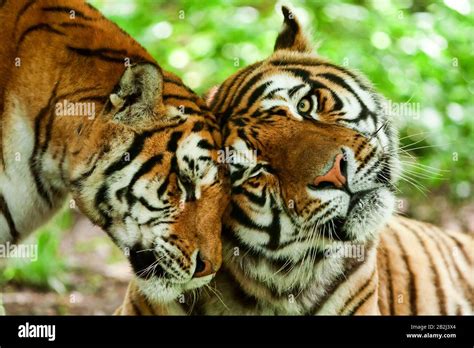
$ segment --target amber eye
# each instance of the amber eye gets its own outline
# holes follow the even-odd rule
[[[302,114],[306,114],[310,112],[312,108],[312,101],[310,98],[306,97],[303,97],[298,103],[297,108],[298,112]]]

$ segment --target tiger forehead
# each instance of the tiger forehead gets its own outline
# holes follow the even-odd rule
[[[348,91],[334,82],[339,80],[342,85],[346,80],[356,84],[365,89],[369,89],[359,77],[345,70],[341,69],[337,66],[329,64],[314,64],[310,66],[300,66],[292,63],[288,63],[284,66],[271,66],[261,72],[260,83],[255,86],[260,89],[260,96],[264,96],[265,92],[270,93],[274,88],[285,89],[289,89],[301,84],[314,88],[329,88],[338,93],[343,93]]]

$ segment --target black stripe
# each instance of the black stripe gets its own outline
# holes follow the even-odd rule
[[[153,211],[158,211],[165,212],[170,210],[170,207],[155,207],[153,206],[149,203],[142,197],[141,197],[137,199],[141,204],[145,206],[148,210]],[[166,223],[170,223],[172,222],[168,222]]]
[[[235,170],[231,173],[230,178],[231,183],[234,183],[241,179],[244,175],[246,171],[246,168],[240,168],[241,166],[237,164],[229,164],[233,167],[239,168],[239,169]],[[237,187],[233,187],[232,190],[238,189],[237,188]]]
[[[97,95],[92,95],[94,96],[90,96],[80,97],[82,98],[78,99],[78,102],[90,101],[99,102],[100,104],[104,104],[108,101],[109,95],[101,95],[103,96]]]
[[[393,282],[391,272],[390,259],[387,254],[389,252],[384,248],[382,254],[385,261],[384,268],[385,268],[385,272],[387,276],[388,287],[389,291],[390,315],[395,315],[395,302],[394,295]],[[382,251],[380,250],[377,252],[379,253]]]
[[[140,307],[135,301],[134,294],[129,294],[130,305],[131,304],[133,308],[133,309],[136,314],[136,315],[141,316],[143,315],[142,310],[141,312]]]
[[[12,242],[15,243],[19,240],[20,235],[16,227],[7,204],[3,195],[1,193],[0,196],[0,213],[2,213],[5,218],[9,228],[10,233],[12,237]]]
[[[243,80],[262,64],[262,62],[258,62],[251,65],[241,70],[234,75],[231,80],[227,80],[217,91],[215,96],[210,105],[212,110],[220,112],[226,100],[234,97],[236,95],[230,95],[229,91],[238,83]],[[225,122],[220,122],[221,125]]]
[[[368,288],[374,275],[375,271],[375,269],[361,287],[357,288],[359,289],[347,299],[341,309],[340,309],[338,314],[341,315],[349,304],[357,297],[362,293],[364,292],[364,290]],[[355,312],[354,309],[350,312],[353,313],[349,315],[351,315]]]
[[[444,234],[449,238],[454,241],[456,245],[463,255],[466,260],[466,263],[470,265],[473,263],[471,262],[469,256],[467,252],[464,248],[464,246],[463,242],[459,240],[453,235],[449,233]]]
[[[104,172],[104,176],[109,176],[116,172],[121,170],[127,166],[140,154],[143,149],[145,141],[157,130],[150,130],[142,133],[138,135],[135,135],[132,143],[126,151],[129,155],[129,160],[127,161],[125,160],[125,156],[122,156],[116,161],[107,167]]]
[[[174,131],[170,136],[170,138],[167,144],[167,151],[175,153],[178,147],[178,143],[181,138],[183,134],[183,132],[179,131]]]
[[[163,196],[167,189],[169,184],[170,176],[169,174],[165,179],[164,181],[157,190],[157,194],[160,199]]]
[[[253,312],[258,308],[259,300],[254,295],[247,293],[238,280],[234,276],[231,271],[226,270],[218,274],[219,280],[223,279],[223,283],[228,284],[232,284],[231,288],[232,294],[232,299],[238,301],[239,305],[245,309],[251,310]],[[228,314],[233,314],[232,312]]]
[[[418,315],[417,301],[418,301],[417,295],[417,291],[415,281],[415,277],[408,259],[407,253],[396,231],[389,227],[396,241],[397,245],[401,252],[403,261],[404,261],[408,275],[409,300],[410,304],[410,315]]]
[[[462,289],[465,299],[474,307],[474,297],[470,288],[469,287],[469,281],[465,278],[463,273],[459,266],[455,261],[452,256],[449,255],[449,251],[446,250],[448,243],[444,243],[442,236],[448,237],[446,233],[439,233],[420,224],[420,228],[426,233],[430,233],[430,237],[435,243],[438,250],[442,256],[444,264],[445,263],[450,280],[455,288]],[[454,265],[455,271],[457,274],[455,279],[450,269],[449,265]],[[448,257],[451,262],[448,263]],[[448,253],[448,256],[445,254]]]
[[[195,123],[194,123],[193,127],[191,131],[193,132],[197,132],[201,131],[204,127],[204,122],[199,121]]]
[[[316,315],[319,311],[330,299],[338,290],[342,284],[349,280],[352,275],[363,265],[365,261],[358,261],[356,258],[345,259],[344,272],[339,274],[331,284],[327,288],[324,296],[317,300],[313,305],[307,312],[307,314]],[[370,241],[366,246],[366,250],[370,251],[372,244]]]
[[[43,23],[42,23],[30,27],[22,33],[17,43],[17,50],[21,45],[26,38],[28,34],[29,34],[36,31],[45,31],[63,36],[65,35],[64,33],[58,30],[47,24]]]
[[[223,226],[222,235],[223,240],[230,244],[232,249],[238,247],[241,255],[245,255],[245,258],[253,258],[252,262],[259,263],[265,260],[275,266],[277,270],[287,265],[291,265],[300,261],[301,260],[292,261],[288,259],[284,258],[283,259],[269,258],[263,253],[253,246],[249,245],[238,237],[236,232],[232,230],[232,228],[226,225]]]
[[[245,227],[253,229],[262,232],[267,230],[265,226],[260,225],[254,222],[238,204],[234,201],[231,202],[231,206],[230,217],[232,218],[237,222]]]
[[[261,85],[255,89],[253,91],[250,95],[247,101],[246,106],[247,104],[250,108],[255,103],[257,99],[263,95],[263,93],[271,84],[272,83],[268,82]]]
[[[136,202],[136,198],[133,194],[133,189],[136,182],[137,181],[144,175],[151,171],[154,167],[162,162],[163,156],[161,153],[150,158],[144,163],[142,164],[140,168],[134,175],[129,183],[128,188],[126,195],[127,202],[131,205],[135,200]]]
[[[27,11],[30,6],[34,4],[36,0],[29,0],[29,1],[25,3],[23,7],[22,7],[18,13],[16,18],[14,27],[16,28],[18,23],[18,22],[23,14]]]
[[[390,313],[391,315],[395,315],[395,304],[394,293],[392,277],[390,268],[387,268],[387,276],[389,284],[389,288],[390,308]],[[387,265],[389,264],[389,259],[386,255]]]
[[[275,59],[270,61],[270,64],[280,68],[285,67],[289,65],[301,65],[306,67],[310,69],[313,69],[317,67],[330,67],[342,72],[348,75],[354,79],[358,81],[358,77],[350,71],[340,66],[325,62],[323,63],[317,61],[313,58],[306,59],[304,58],[296,59],[292,57],[285,57],[285,60],[279,60]]]
[[[442,315],[446,315],[447,313],[446,300],[444,291],[441,288],[441,277],[439,271],[434,262],[432,253],[428,249],[425,242],[421,236],[420,236],[418,231],[411,226],[402,221],[399,222],[408,230],[411,231],[419,243],[425,255],[429,261],[430,266],[432,273],[433,271],[432,278],[434,277],[433,282],[436,290],[436,294],[438,301],[438,305]]]
[[[106,48],[94,49],[83,48],[77,47],[68,46],[65,47],[70,51],[82,56],[86,57],[97,58],[109,62],[119,63],[123,64],[125,62],[125,58],[129,58],[132,64],[143,63],[147,63],[157,65],[153,62],[148,60],[148,59],[136,54],[128,55],[126,50],[115,50]],[[112,56],[109,54],[118,55],[116,56]]]
[[[360,171],[365,168],[371,159],[375,156],[377,149],[376,147],[372,147],[368,155],[364,156],[366,157],[362,159],[362,161],[361,165],[357,168],[356,169],[356,173],[362,172]],[[375,165],[370,168],[371,170]],[[377,162],[376,166],[378,164]]]
[[[143,296],[143,301],[147,307],[150,313],[154,316],[158,315],[155,311],[153,305],[151,304],[146,296]]]
[[[61,156],[60,161],[59,167],[60,177],[63,183],[67,184],[68,181],[65,175],[64,168],[64,164],[66,157],[67,148],[64,144]]]
[[[353,308],[349,314],[351,316],[355,314],[363,304],[365,304],[370,297],[372,297],[375,292],[375,289],[371,291]]]
[[[193,107],[181,105],[180,107],[182,108],[184,116],[185,115],[195,115],[193,114],[201,115],[202,113],[200,109],[194,108]],[[184,106],[184,108],[182,107]]]
[[[267,200],[267,194],[266,190],[262,190],[262,192],[260,196],[251,192],[240,186],[236,187],[232,187],[232,194],[236,194],[234,195],[240,194],[244,195],[249,201],[261,207],[263,207],[265,204]]]
[[[108,207],[108,186],[104,183],[103,183],[97,192],[94,199],[95,206],[98,212],[99,212],[105,223],[102,227],[106,227],[104,228],[110,227],[111,223],[111,219],[106,210],[105,211],[100,207],[102,203],[106,204]]]
[[[80,176],[75,179],[72,179],[70,182],[71,186],[76,187],[80,186],[84,180],[85,180],[93,173],[97,166],[97,163],[100,157],[98,156],[97,155],[91,168],[89,169],[85,172],[79,175]]]
[[[244,141],[248,148],[255,149],[256,147],[250,140],[247,134],[243,128],[239,128],[237,131],[238,136],[240,139],[240,140]],[[252,134],[253,135],[254,135],[253,131]]]
[[[361,99],[357,93],[340,77],[334,74],[330,73],[317,74],[318,77],[322,77],[343,88],[350,92],[357,99],[360,104],[362,108],[361,112],[356,119],[350,120],[345,121],[352,122],[357,122],[361,120],[366,119],[370,115],[373,119],[376,125],[376,120],[373,112],[369,110],[367,106]],[[363,86],[360,87],[363,88]]]
[[[239,246],[239,249],[244,250],[245,257],[252,256],[255,260],[255,264],[262,260],[266,260],[276,267],[276,270],[280,270],[282,268],[288,268],[292,265],[301,262],[305,255],[311,255],[314,260],[317,261],[321,260],[325,257],[325,253],[316,246],[307,249],[306,254],[302,254],[301,258],[295,259],[290,259],[284,258],[280,259],[274,258],[268,258],[268,256],[251,245],[249,245],[238,237],[236,232],[234,232],[230,226],[224,225],[222,234],[224,239],[229,240],[233,246]],[[281,248],[285,247],[297,241],[296,238],[295,240],[283,243],[278,246]]]
[[[125,55],[125,51],[117,52],[106,52],[105,49],[93,49],[81,48],[69,46],[67,46],[67,49],[73,52],[83,56],[90,57],[96,57],[105,61],[123,63],[124,61]],[[107,53],[118,54],[122,55],[119,57],[113,57],[109,55],[105,54]]]
[[[288,90],[288,94],[291,99],[294,95],[295,94],[302,88],[306,86],[306,84],[300,84],[296,86],[295,86]]]
[[[230,244],[232,248],[239,247],[240,257],[244,257],[244,265],[242,266],[238,264],[234,266],[243,272],[246,267],[254,267],[265,262],[267,266],[273,268],[274,272],[288,272],[291,270],[299,271],[294,269],[295,263],[302,261],[300,260],[294,262],[290,259],[271,259],[254,248],[246,245],[230,230],[226,231],[222,232],[227,236],[223,238],[224,243]],[[299,294],[302,290],[298,284],[295,284],[291,287],[284,290],[284,292],[280,292],[277,288],[271,286],[266,282],[245,274],[245,278],[249,280],[249,283],[254,282],[266,288],[273,301],[279,301],[291,294]],[[230,270],[227,274],[231,274],[234,279],[234,276]],[[227,249],[225,245],[223,249]],[[248,283],[246,287],[250,287]]]
[[[197,100],[197,96],[195,95],[187,95],[169,94],[163,94],[162,99],[163,97],[163,100],[173,99],[177,100],[190,101],[194,102]]]
[[[278,208],[274,207],[273,209],[272,207],[272,221],[271,225],[267,228],[267,232],[268,232],[270,238],[268,243],[267,246],[270,250],[277,250],[279,246],[280,243],[281,233],[280,212]]]
[[[453,275],[449,269],[451,264],[446,256],[446,250],[444,249],[446,246],[442,244],[439,243],[443,241],[438,240],[438,235],[434,232],[430,230],[421,225],[420,224],[420,228],[424,233],[435,245],[438,252],[439,252],[442,257],[443,262],[449,276],[450,280],[453,284],[456,284],[456,282]],[[434,235],[430,234],[434,233]]]
[[[341,99],[338,95],[337,93],[336,93],[327,86],[323,84],[320,82],[314,80],[310,80],[311,83],[314,89],[315,84],[317,86],[322,86],[316,88],[324,89],[330,93],[333,101],[334,105],[330,112],[334,113],[343,109],[343,103]],[[322,107],[326,104],[326,97],[321,104],[321,108]],[[346,114],[343,112],[339,113],[341,116]],[[318,105],[318,109],[320,107],[319,103]],[[324,110],[326,109],[321,109]]]
[[[42,8],[42,11],[49,12],[56,12],[65,13],[69,15],[71,15],[71,11],[74,11],[74,15],[80,18],[87,20],[91,20],[95,19],[86,15],[82,12],[76,9],[67,7],[59,6],[48,6],[50,7],[46,7]]]
[[[334,106],[332,110],[341,110],[343,107],[343,102],[335,92],[328,86],[322,82],[312,79],[309,71],[303,69],[293,68],[287,68],[283,71],[289,72],[294,75],[300,78],[310,85],[313,90],[318,89],[324,89],[330,93],[334,103]]]
[[[216,147],[214,145],[209,142],[209,141],[205,139],[201,139],[196,146],[202,149],[208,150],[212,150]]]
[[[90,28],[90,26],[82,23],[70,22],[65,22],[60,24],[61,27],[69,28],[67,27],[78,28]]]
[[[131,190],[132,189],[138,179],[147,173],[151,171],[154,167],[162,162],[163,157],[162,153],[157,155],[153,156],[143,163],[139,170],[135,173],[128,186]]]
[[[302,69],[294,68],[287,68],[283,69],[284,72],[288,72],[303,80],[306,83],[310,81],[310,72],[306,70]]]
[[[184,85],[182,81],[178,79],[175,80],[168,77],[164,77],[163,80],[166,84],[167,83],[173,84],[183,89],[189,93],[190,95],[188,99],[192,99],[194,101],[198,100],[198,98],[193,90],[188,87],[189,86]],[[177,96],[179,95],[174,95]]]
[[[248,92],[251,88],[255,86],[260,79],[264,76],[265,71],[256,74],[243,85],[240,86],[236,91],[231,101],[227,106],[223,114],[223,118],[220,120],[221,124],[225,123],[228,118],[232,115],[232,111],[234,110],[236,106],[240,104],[242,99]],[[245,107],[246,108],[250,105],[246,104]],[[246,79],[249,76],[245,76]]]
[[[42,198],[48,205],[51,209],[53,204],[52,199],[47,191],[44,183],[41,176],[42,166],[41,157],[44,153],[45,149],[45,144],[40,144],[41,128],[42,122],[48,115],[48,113],[52,106],[55,98],[58,85],[58,81],[54,87],[46,106],[43,107],[35,118],[34,127],[34,146],[32,154],[29,160],[29,163],[31,174],[34,180],[37,191]],[[52,116],[49,118],[53,118]],[[50,120],[48,124],[51,122]]]
[[[266,94],[263,98],[264,100],[273,98],[276,93],[280,91],[284,90],[284,88],[276,88],[274,89],[273,89]]]

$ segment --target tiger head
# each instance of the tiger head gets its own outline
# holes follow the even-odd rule
[[[92,123],[77,130],[84,135],[79,142],[72,144],[73,165],[70,170],[73,197],[80,209],[95,223],[105,230],[128,257],[141,289],[151,300],[165,302],[175,299],[183,291],[204,285],[211,279],[221,265],[221,216],[227,204],[226,176],[217,158],[220,139],[215,120],[204,103],[175,76],[161,71],[159,67],[152,64],[144,63],[127,68],[103,108],[103,115]]]
[[[343,242],[362,243],[370,240],[392,213],[394,209],[393,185],[399,173],[399,160],[397,154],[397,134],[383,109],[383,100],[362,76],[322,59],[315,55],[297,20],[287,7],[283,7],[284,25],[276,40],[273,54],[269,58],[242,69],[229,78],[212,93],[209,103],[222,126],[224,147],[228,153],[232,190],[229,214],[224,220],[238,241],[266,255],[300,255],[308,248],[314,249]]]

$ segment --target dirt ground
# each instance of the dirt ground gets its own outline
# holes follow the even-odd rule
[[[72,230],[64,234],[60,249],[71,267],[68,291],[62,294],[52,291],[45,291],[19,285],[7,285],[3,290],[5,307],[7,314],[16,315],[56,315],[105,315],[112,314],[121,303],[131,274],[130,268],[125,258],[109,239],[104,232],[90,224],[87,219],[79,214]],[[408,210],[419,219],[432,222],[449,229],[474,233],[474,204],[469,204],[455,209],[451,208],[442,195],[430,197],[430,205],[403,204],[400,211]]]
[[[62,254],[66,256],[71,271],[68,278],[68,291],[62,294],[52,291],[46,291],[20,285],[7,285],[3,290],[3,300],[6,313],[12,315],[57,315],[105,315],[112,314],[121,303],[125,294],[128,282],[131,278],[131,272],[128,263],[104,232],[90,223],[85,217],[78,215],[77,220],[72,230],[65,233],[60,247]],[[115,259],[113,263],[110,262],[111,256]]]

